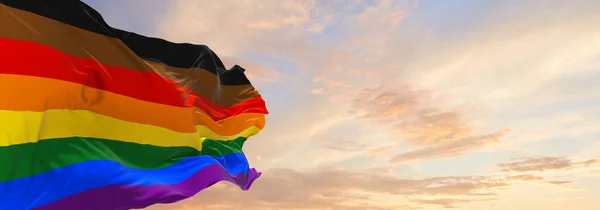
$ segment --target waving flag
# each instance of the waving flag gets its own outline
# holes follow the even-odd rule
[[[87,210],[97,209],[101,210],[143,208],[153,204],[174,202],[191,196],[219,181],[231,181],[245,191],[260,174],[250,167],[241,149],[247,138],[259,132],[264,126],[267,112],[264,101],[248,80],[238,65],[227,71],[219,59],[210,49],[203,45],[179,44],[140,35],[109,27],[95,10],[78,0],[0,0],[0,209]]]

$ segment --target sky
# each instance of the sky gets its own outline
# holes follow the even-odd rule
[[[251,165],[263,173],[248,192],[227,183],[220,183],[182,202],[151,206],[151,210],[230,210],[243,208],[250,210],[434,210],[450,208],[470,210],[596,210],[600,208],[600,26],[600,1],[596,0],[231,0],[86,0],[114,27],[178,42],[206,44],[220,56],[228,67],[238,64],[242,66],[265,100],[270,111],[265,129],[246,143],[244,149]]]

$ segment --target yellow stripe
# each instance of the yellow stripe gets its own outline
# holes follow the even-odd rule
[[[249,137],[256,134],[261,130],[258,127],[254,126],[248,128],[236,135],[226,136],[220,135],[203,126],[196,126],[197,133],[182,133],[161,127],[124,121],[85,110],[47,110],[43,112],[16,111],[0,110],[0,146],[6,146],[34,142],[45,139],[72,137],[75,136],[108,139],[142,144],[146,144],[158,146],[186,146],[195,148],[201,151],[203,139],[208,138],[218,140],[232,140],[238,137]]]
[[[53,79],[39,77],[19,75],[0,74],[0,96],[4,99],[0,101],[0,110],[27,111],[41,112],[45,110],[63,109],[76,110],[87,110],[107,116],[126,121],[144,124],[149,124],[185,133],[192,133],[197,132],[193,125],[204,125],[216,133],[224,135],[234,135],[253,125],[261,129],[265,126],[265,114],[251,113],[244,113],[215,122],[204,110],[190,107],[177,107],[144,101],[106,91],[85,86],[75,83]]]

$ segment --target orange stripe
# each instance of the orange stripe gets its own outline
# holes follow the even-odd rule
[[[31,111],[44,111],[50,109],[88,110],[96,113],[126,121],[158,126],[180,132],[191,133],[196,132],[195,125],[204,125],[220,135],[234,135],[253,125],[261,129],[264,128],[265,122],[264,114],[246,113],[215,122],[201,109],[189,107],[177,107],[143,101],[75,83],[52,79],[29,76],[0,74],[0,95],[2,99],[0,103],[0,110]]]
[[[0,52],[0,73],[35,76],[62,80],[77,83],[88,86],[146,101],[181,107],[189,107],[193,106],[203,109],[213,120],[218,120],[244,113],[267,113],[264,100],[259,96],[241,101],[237,101],[238,97],[257,91],[253,88],[237,93],[237,95],[223,96],[238,102],[231,106],[223,106],[213,103],[209,99],[190,93],[188,88],[180,86],[175,82],[167,79],[154,72],[145,72],[128,69],[116,66],[107,66],[99,64],[93,58],[80,58],[63,53],[47,46],[32,42],[0,38],[0,44],[3,48]],[[218,86],[208,87],[202,89],[216,94],[221,93]]]

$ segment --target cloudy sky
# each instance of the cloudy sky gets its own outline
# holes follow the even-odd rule
[[[186,210],[197,209],[220,210],[246,209],[253,210],[410,210],[414,209],[433,210],[449,208],[472,210],[598,210],[600,203],[600,2],[596,0],[238,0],[86,0],[102,13],[108,23],[116,27],[177,42],[205,43],[222,57],[227,66],[242,65],[265,99],[270,112],[265,130],[245,144],[245,151],[253,166],[263,172],[263,176],[246,193],[227,183],[220,183],[188,200],[173,204],[152,206],[153,210]]]

